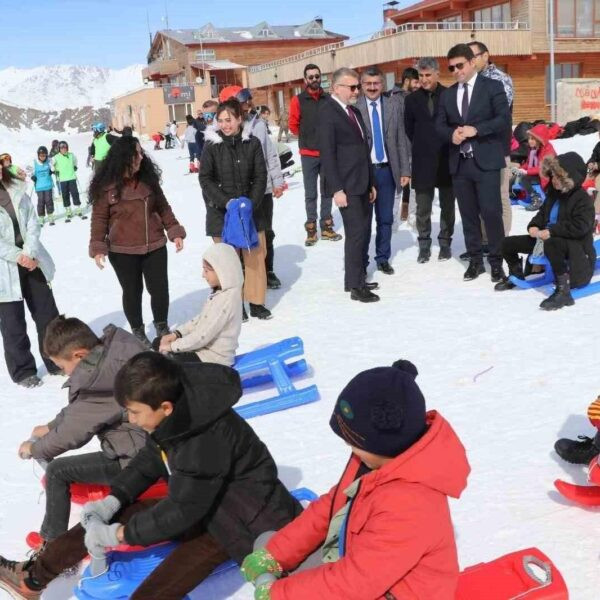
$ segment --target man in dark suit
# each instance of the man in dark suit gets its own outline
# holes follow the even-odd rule
[[[349,68],[340,68],[332,74],[332,94],[329,101],[320,103],[318,115],[319,147],[326,193],[332,196],[341,213],[345,230],[345,290],[351,292],[351,299],[363,302],[374,302],[380,298],[370,290],[376,288],[376,284],[366,284],[365,250],[368,246],[372,209],[371,204],[377,199],[366,128],[360,112],[355,106],[360,90],[359,75]]]
[[[409,144],[404,131],[404,98],[399,94],[389,97],[383,95],[384,81],[383,72],[377,67],[370,67],[361,73],[362,94],[359,98],[356,106],[360,111],[367,130],[367,139],[371,152],[371,160],[373,164],[377,197],[375,204],[376,226],[375,257],[378,270],[391,275],[394,271],[390,264],[394,201],[396,190],[400,193],[404,185],[410,184],[410,155]],[[368,264],[368,247],[366,260]]]
[[[504,136],[510,117],[508,102],[501,82],[477,75],[472,49],[467,44],[458,44],[448,51],[448,67],[458,82],[442,93],[436,121],[436,127],[439,135],[450,142],[449,166],[463,224],[466,248],[469,253],[470,263],[464,275],[464,281],[473,280],[486,271],[483,266],[482,239],[479,216],[483,219],[488,236],[489,246],[488,261],[491,267],[491,280],[496,283],[503,278],[501,246],[504,235],[500,186],[500,170],[505,167],[504,154]]]
[[[439,63],[434,57],[420,58],[417,64],[421,85],[420,89],[406,97],[404,114],[406,134],[412,143],[412,185],[416,195],[416,219],[419,247],[418,263],[424,263],[429,261],[431,254],[431,215],[435,188],[438,188],[441,213],[438,239],[440,248],[438,260],[447,260],[451,258],[451,244],[455,221],[455,202],[448,162],[449,143],[438,136],[435,127],[436,115],[439,109],[441,93],[447,88],[439,82]]]

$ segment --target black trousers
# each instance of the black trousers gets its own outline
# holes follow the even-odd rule
[[[347,195],[347,207],[340,208],[344,226],[345,236],[344,258],[345,274],[345,288],[362,288],[365,284],[366,264],[368,257],[368,250],[370,223],[372,216],[372,205],[369,201],[369,192],[359,196]]]
[[[453,176],[453,188],[457,199],[462,221],[466,248],[472,260],[483,262],[482,239],[480,216],[483,221],[487,233],[489,249],[488,263],[493,266],[500,265],[502,260],[501,252],[504,235],[504,228],[502,218],[502,206],[500,184],[500,170],[485,171],[479,168],[474,159],[459,158],[458,172]]]
[[[18,265],[23,300],[11,302],[0,303],[0,331],[3,340],[5,360],[10,377],[15,382],[19,382],[37,372],[35,360],[31,352],[31,346],[27,331],[24,306],[25,302],[36,325],[40,353],[49,373],[55,373],[59,371],[55,364],[43,355],[43,340],[46,328],[49,322],[57,316],[58,312],[51,289],[40,268],[30,271]]]
[[[418,234],[418,238],[420,245],[431,246],[431,217],[435,188],[431,188],[415,190],[416,200],[416,222]],[[438,237],[440,246],[451,246],[455,223],[455,200],[452,186],[438,188],[439,192],[439,201],[441,210],[440,221],[440,229]]]
[[[556,276],[562,275],[568,272],[568,266],[567,261],[569,256],[567,239],[558,237],[552,237],[544,241],[544,254],[549,261]],[[530,254],[535,246],[536,240],[528,235],[521,235],[517,236],[510,236],[504,239],[502,246],[502,254],[509,267],[519,262],[519,254]]]
[[[146,288],[151,298],[151,306],[154,322],[164,322],[168,321],[169,294],[167,264],[167,250],[165,246],[144,255],[109,252],[109,260],[115,271],[123,292],[122,300],[124,313],[131,327],[136,328],[143,326],[142,303],[143,284],[145,281]]]
[[[54,213],[53,190],[37,191],[37,197],[38,201],[37,206],[37,212],[38,216],[43,217],[47,214],[50,215]]]
[[[70,199],[72,195],[74,205],[78,207],[81,203],[76,179],[69,181],[61,181],[60,184],[63,202],[65,208],[70,207],[71,204]]]
[[[268,272],[273,271],[274,257],[274,250],[273,241],[275,237],[275,234],[272,227],[273,221],[273,194],[265,194],[262,205],[265,221],[266,253],[265,261],[266,271]]]

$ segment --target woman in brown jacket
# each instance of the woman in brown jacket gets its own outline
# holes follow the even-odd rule
[[[160,185],[160,170],[143,151],[136,137],[121,137],[114,142],[107,156],[93,178],[88,192],[92,205],[91,234],[89,254],[103,270],[106,254],[115,271],[123,292],[123,308],[134,335],[150,348],[150,342],[146,336],[142,313],[143,280],[151,298],[151,305],[156,334],[159,338],[169,333],[168,322],[169,292],[168,288],[166,236],[175,244],[177,253],[181,250],[186,233],[175,217]]]

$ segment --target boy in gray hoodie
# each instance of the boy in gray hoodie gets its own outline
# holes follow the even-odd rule
[[[46,472],[46,511],[40,534],[44,542],[51,541],[67,530],[70,513],[70,483],[109,484],[121,471],[146,443],[146,435],[143,430],[128,422],[127,413],[115,400],[113,390],[115,374],[130,358],[146,349],[143,344],[131,334],[111,324],[105,328],[103,337],[99,339],[89,327],[79,319],[57,316],[47,327],[44,339],[44,353],[70,377],[64,385],[68,390],[68,403],[48,425],[35,426],[31,435],[32,441],[23,442],[19,449],[19,456],[24,459],[32,458],[49,462]],[[59,458],[55,458],[70,450],[82,447],[97,435],[102,451]]]

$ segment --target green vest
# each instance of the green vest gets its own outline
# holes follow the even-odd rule
[[[100,161],[104,160],[107,154],[110,149],[110,145],[107,139],[106,132],[99,137],[93,139],[94,150],[94,161]]]
[[[73,155],[70,151],[65,154],[59,153],[53,157],[54,162],[55,172],[57,172],[59,181],[64,182],[74,180],[76,179],[76,174],[75,172]]]

